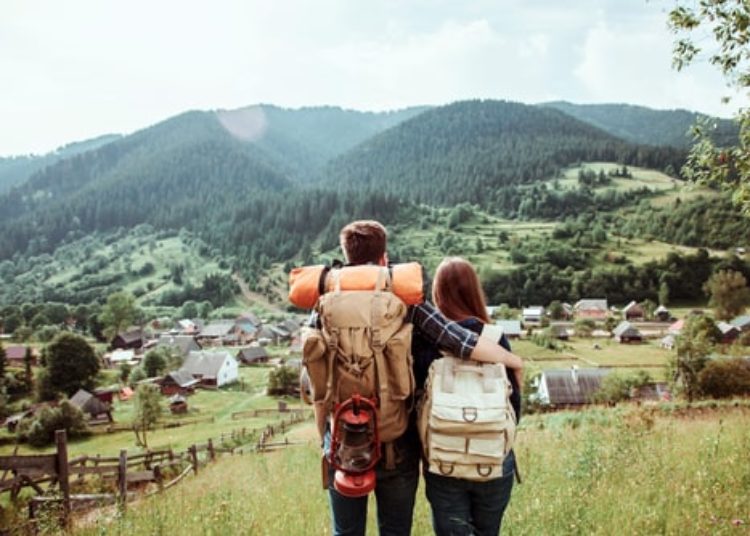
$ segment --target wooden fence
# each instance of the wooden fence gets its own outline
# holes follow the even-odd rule
[[[40,508],[47,504],[59,507],[60,525],[68,529],[72,511],[76,508],[117,503],[122,510],[126,509],[128,501],[143,496],[161,492],[177,484],[191,473],[197,474],[199,470],[217,459],[220,454],[240,455],[246,452],[265,452],[302,443],[283,440],[274,442],[275,436],[284,433],[292,426],[310,417],[303,412],[288,412],[288,419],[257,429],[236,429],[200,444],[193,444],[184,451],[160,450],[131,454],[124,448],[118,456],[84,455],[73,458],[68,457],[66,431],[60,430],[55,433],[56,450],[53,454],[0,456],[0,493],[9,492],[15,502],[23,488],[31,488],[37,494],[28,501],[30,532],[35,530]],[[114,489],[112,493],[86,494],[73,494],[70,487],[85,483],[90,477],[96,477],[102,483],[111,485]],[[147,494],[130,491],[131,486],[141,488],[152,483],[157,487]],[[174,475],[169,481],[167,475]]]

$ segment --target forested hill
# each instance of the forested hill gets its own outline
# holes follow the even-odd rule
[[[545,103],[541,106],[559,110],[575,118],[595,126],[613,135],[633,143],[660,146],[666,145],[687,149],[692,143],[690,130],[701,114],[684,110],[657,110],[645,107],[625,104],[574,104],[562,101]],[[736,142],[738,130],[736,123],[727,119],[710,118],[710,124],[713,128],[711,136],[718,145],[725,145]]]
[[[329,160],[344,153],[369,138],[425,111],[428,107],[414,107],[402,110],[378,113],[347,110],[331,106],[288,109],[270,105],[258,105],[235,110],[217,112],[219,119],[225,127],[239,138],[254,143],[269,155],[292,177],[302,182],[309,182],[318,178],[319,171]]]
[[[63,159],[97,148],[120,138],[117,134],[110,134],[87,140],[68,144],[52,152],[42,155],[28,155],[5,158],[0,158],[0,193],[10,190],[14,186],[22,183],[38,171]]]
[[[226,208],[256,197],[259,193],[279,191],[290,187],[291,183],[273,165],[271,160],[255,146],[238,141],[221,126],[212,112],[190,112],[85,153],[61,161],[39,172],[23,185],[0,197],[0,258],[6,258],[17,252],[42,252],[51,250],[64,239],[78,235],[148,222],[158,227],[178,227],[215,222],[227,217]]]
[[[505,206],[509,199],[503,189],[552,179],[566,166],[582,161],[610,161],[661,169],[680,169],[683,153],[675,149],[638,146],[623,141],[601,130],[554,109],[501,101],[465,101],[429,110],[380,134],[333,161],[326,170],[330,183],[343,188],[382,190],[398,196],[435,204],[450,204],[466,201],[489,207]]]

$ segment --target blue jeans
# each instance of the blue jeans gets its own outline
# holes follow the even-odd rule
[[[483,482],[446,477],[425,471],[426,494],[431,506],[433,526],[436,536],[482,536],[499,535],[503,514],[509,502],[513,485],[515,462],[514,454],[512,450],[503,463],[503,477]]]
[[[405,436],[395,441],[394,448],[397,463],[394,469],[389,470],[385,469],[385,460],[381,460],[376,468],[376,484],[375,493],[379,534],[383,536],[408,536],[411,532],[414,505],[419,476],[419,462],[420,458],[419,443],[407,432]],[[330,469],[329,500],[331,511],[334,536],[364,536],[366,532],[368,497],[351,498],[342,495],[335,490],[333,483],[333,469]],[[330,446],[330,434],[326,434],[324,447],[327,453]]]

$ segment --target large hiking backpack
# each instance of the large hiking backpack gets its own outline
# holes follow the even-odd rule
[[[432,362],[418,412],[418,425],[426,463],[430,472],[441,475],[477,481],[484,481],[501,477],[504,457],[510,452],[515,438],[516,416],[510,402],[511,387],[505,366],[498,364],[480,363],[447,356]],[[502,335],[502,327],[485,325],[482,336],[496,343]]]
[[[355,394],[376,400],[379,438],[383,442],[390,442],[401,436],[407,428],[410,410],[408,406],[414,387],[411,352],[412,325],[405,321],[407,306],[392,290],[392,279],[388,268],[368,266],[367,271],[378,270],[374,286],[366,290],[341,290],[342,272],[359,268],[364,273],[363,267],[331,269],[323,289],[333,288],[319,296],[315,308],[319,316],[321,328],[306,331],[303,343],[303,361],[308,373],[313,403],[323,405],[329,413],[339,404]]]

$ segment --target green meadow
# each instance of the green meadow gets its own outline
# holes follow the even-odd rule
[[[613,408],[528,416],[522,422],[515,447],[524,483],[516,485],[504,522],[504,535],[600,535],[623,534],[641,535],[744,534],[750,523],[750,448],[750,411],[746,401],[728,405],[702,404],[688,410],[673,406],[653,407],[622,406]],[[138,501],[123,516],[110,509],[78,519],[76,534],[89,535],[173,534],[176,530],[191,534],[222,535],[330,534],[326,495],[320,487],[319,452],[311,425],[303,425],[289,434],[292,439],[307,438],[307,445],[272,453],[226,457],[162,495]],[[431,535],[428,504],[420,485],[415,513],[413,535]],[[374,501],[371,496],[368,533],[375,534]]]

